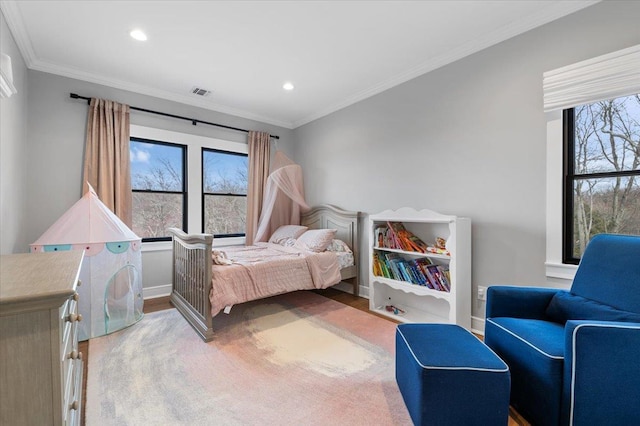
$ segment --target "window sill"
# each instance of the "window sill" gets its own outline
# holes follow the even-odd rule
[[[550,278],[560,279],[572,281],[575,275],[578,266],[576,265],[547,262],[545,263],[546,275],[549,279]]]
[[[142,252],[146,252],[167,251],[172,251],[172,241],[154,241],[152,242],[142,242]]]
[[[148,252],[171,251],[172,249],[172,241],[154,241],[152,242],[146,242],[142,243],[142,252]],[[219,248],[217,247],[239,246],[245,244],[245,237],[232,237],[230,238],[222,238],[214,239],[214,247]]]
[[[246,240],[245,237],[231,237],[227,238],[214,238],[213,242],[213,246],[215,247],[236,246],[240,245],[244,245]]]

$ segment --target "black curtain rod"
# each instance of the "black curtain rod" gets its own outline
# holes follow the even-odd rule
[[[130,109],[143,112],[155,114],[163,116],[168,117],[190,121],[194,126],[200,123],[223,128],[236,131],[247,133],[250,131],[248,130],[224,125],[186,117],[152,110],[131,106],[130,105]],[[75,99],[80,99],[85,100],[90,103],[91,98],[79,95],[74,93],[70,93],[70,98]],[[270,135],[270,137],[274,139],[279,140],[279,136],[275,135]]]

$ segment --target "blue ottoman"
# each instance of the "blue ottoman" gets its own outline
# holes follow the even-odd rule
[[[473,425],[485,426],[496,425],[507,425],[509,412],[510,375],[508,367],[492,350],[467,330],[457,325],[441,324],[399,324],[396,330],[396,380],[413,422],[417,425],[462,425],[466,426]]]

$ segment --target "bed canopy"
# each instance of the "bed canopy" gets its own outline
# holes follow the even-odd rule
[[[277,151],[273,163],[272,170],[267,180],[261,213],[254,242],[267,241],[271,235],[279,226],[293,224],[300,224],[300,213],[310,209],[305,200],[304,193],[302,169],[290,159],[281,151]]]
[[[30,245],[32,252],[45,252],[75,250],[84,250],[85,254],[80,274],[81,285],[77,287],[79,298],[79,310],[83,318],[79,323],[79,339],[84,340],[109,333],[133,324],[142,318],[142,312],[141,239],[132,231],[107,207],[101,201],[90,186],[86,194],[66,212],[36,241]]]

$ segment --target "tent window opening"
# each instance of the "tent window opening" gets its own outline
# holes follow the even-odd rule
[[[213,234],[215,238],[236,237],[245,237],[247,204],[248,174],[248,154],[226,151],[202,148],[202,229],[204,233]]]
[[[133,202],[133,219],[132,230],[141,237],[143,242],[156,241],[167,241],[171,239],[166,230],[171,227],[176,227],[187,231],[186,150],[186,146],[167,142],[137,138],[130,138],[130,149],[131,175]]]

